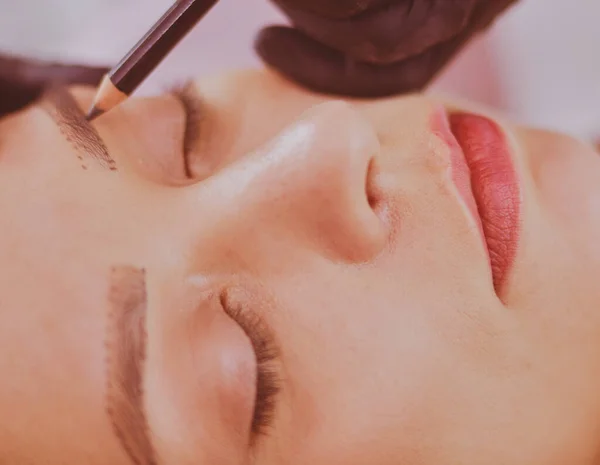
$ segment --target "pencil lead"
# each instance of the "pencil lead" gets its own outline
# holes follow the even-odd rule
[[[86,117],[87,121],[91,122],[92,121],[101,115],[104,114],[104,111],[100,109],[95,106],[92,106]]]

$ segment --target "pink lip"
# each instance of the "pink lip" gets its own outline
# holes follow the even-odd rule
[[[436,134],[444,139],[451,149],[451,156],[453,180],[460,194],[479,226],[488,251],[495,290],[500,293],[514,264],[518,247],[520,233],[521,195],[518,177],[504,134],[496,123],[489,119],[479,115],[464,113],[454,113],[449,116],[443,111],[443,122],[438,120],[436,127]]]

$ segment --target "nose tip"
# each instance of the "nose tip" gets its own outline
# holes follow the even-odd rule
[[[336,101],[319,105],[305,114],[300,121],[282,134],[273,150],[289,151],[289,145],[295,145],[294,156],[288,158],[287,165],[277,174],[286,200],[285,210],[294,215],[292,223],[297,234],[302,231],[305,236],[335,258],[353,262],[367,261],[381,251],[386,239],[386,230],[382,221],[373,208],[372,178],[375,173],[374,164],[380,149],[379,140],[371,124],[355,109],[349,104]]]

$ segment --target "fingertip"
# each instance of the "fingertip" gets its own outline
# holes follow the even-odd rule
[[[313,40],[297,29],[280,26],[272,26],[264,29],[259,33],[255,45],[257,53],[266,65],[274,69],[286,77],[313,91],[324,93],[336,93],[331,80],[335,78],[336,70],[343,66],[344,59],[341,54]]]
[[[257,36],[255,42],[255,49],[258,54],[263,60],[267,64],[277,67],[282,64],[282,60],[286,62],[296,58],[298,51],[298,43],[302,34],[298,31],[289,27],[281,26],[269,26],[261,30]]]

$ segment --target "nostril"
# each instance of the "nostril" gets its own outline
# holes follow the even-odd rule
[[[389,195],[390,191],[386,186],[389,182],[387,179],[378,157],[374,156],[369,162],[366,177],[365,188],[366,198],[374,220],[378,223],[379,237],[378,241],[380,245],[387,243],[398,232],[400,219],[395,204],[395,200]]]
[[[378,158],[381,148],[379,138],[371,122],[355,107],[345,102],[335,101],[316,106],[304,114],[297,123],[284,131],[266,148],[267,152],[261,159],[270,161],[265,165],[265,174],[268,178],[261,177],[260,198],[264,199],[265,186],[269,186],[270,196],[265,209],[278,225],[282,225],[297,239],[318,249],[326,255],[342,261],[355,263],[369,261],[383,250],[388,236],[385,215]]]
[[[377,160],[374,156],[370,161],[366,173],[365,187],[365,191],[367,198],[368,203],[372,210],[377,211],[381,205],[382,199],[382,194],[380,189],[378,189],[376,181],[377,176],[379,173],[379,168]]]

